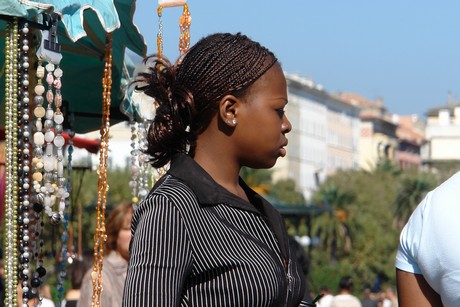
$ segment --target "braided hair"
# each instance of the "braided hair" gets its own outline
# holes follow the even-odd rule
[[[148,71],[138,74],[135,81],[137,89],[154,98],[157,107],[154,119],[147,136],[148,146],[146,152],[151,156],[151,162],[154,167],[161,167],[168,163],[174,154],[181,152],[188,153],[193,156],[197,137],[201,133],[207,128],[218,109],[219,100],[226,95],[244,96],[251,85],[276,63],[277,59],[273,53],[258,43],[241,34],[217,33],[203,38],[196,43],[181,60],[172,65],[167,58],[154,55],[146,58],[143,63],[148,63]]]

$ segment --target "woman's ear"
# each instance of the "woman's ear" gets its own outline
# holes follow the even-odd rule
[[[224,124],[231,127],[235,127],[238,123],[237,119],[239,104],[240,106],[241,102],[239,99],[232,95],[226,95],[220,100],[219,107],[219,113],[218,113],[221,120]]]

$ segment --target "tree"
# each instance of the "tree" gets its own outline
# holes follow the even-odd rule
[[[335,264],[337,261],[337,253],[349,253],[352,247],[352,243],[350,231],[347,222],[349,214],[347,210],[347,205],[353,202],[355,198],[354,192],[344,190],[332,182],[321,186],[315,194],[313,198],[315,203],[324,209],[323,213],[314,219],[312,233],[318,236],[320,240],[320,246],[329,253],[330,263]]]
[[[394,222],[397,229],[401,231],[412,213],[425,196],[427,192],[431,190],[435,185],[436,181],[432,174],[414,173],[416,174],[408,174],[402,178],[394,203]]]
[[[273,198],[284,204],[293,205],[305,205],[305,199],[303,194],[298,191],[296,182],[291,179],[283,179],[275,182],[269,190],[268,195]]]

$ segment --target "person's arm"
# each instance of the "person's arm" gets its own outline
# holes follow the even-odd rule
[[[124,307],[152,306],[163,307],[179,306],[183,287],[191,267],[192,257],[188,235],[182,218],[176,207],[165,197],[155,195],[141,205],[135,215],[139,220],[135,222],[136,228],[132,240],[130,250],[130,258],[124,292],[123,303]]]
[[[399,307],[442,307],[443,305],[440,297],[429,285],[423,276],[424,275],[410,273],[397,269],[396,271],[397,283],[397,287]]]

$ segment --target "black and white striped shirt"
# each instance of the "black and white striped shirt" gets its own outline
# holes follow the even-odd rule
[[[241,182],[250,200],[251,204],[230,193],[218,184],[190,157],[180,154],[173,159],[170,169],[155,186],[145,201],[140,204],[133,215],[129,266],[124,291],[123,306],[169,306],[299,306],[305,287],[304,277],[295,260],[291,260],[285,227],[281,217],[275,209],[251,189]]]

